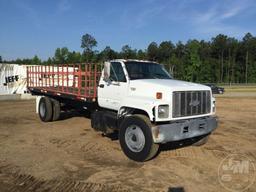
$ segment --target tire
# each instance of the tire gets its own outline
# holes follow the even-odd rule
[[[206,136],[200,140],[194,143],[193,146],[201,146],[207,143],[208,139],[209,139],[209,135]]]
[[[154,157],[157,153],[158,151],[159,145],[154,143],[152,136],[151,127],[151,123],[147,116],[141,115],[134,115],[132,116],[126,117],[121,124],[119,132],[119,141],[122,149],[125,154],[128,158],[133,160],[136,161],[141,162],[149,160]]]
[[[59,101],[55,99],[51,99],[52,103],[52,104],[53,111],[52,120],[55,121],[59,120],[61,111],[60,106],[60,102]]]
[[[39,102],[39,115],[40,119],[44,122],[47,122],[52,121],[52,113],[53,115],[52,104],[51,99],[47,97],[42,97]]]

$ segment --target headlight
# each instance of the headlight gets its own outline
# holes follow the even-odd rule
[[[158,118],[168,118],[169,114],[169,105],[159,105],[158,108]]]

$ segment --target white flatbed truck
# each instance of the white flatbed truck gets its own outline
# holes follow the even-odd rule
[[[33,66],[28,68],[27,76],[28,88],[33,95],[39,96],[37,100],[37,109],[40,119],[45,122],[58,120],[60,116],[60,112],[66,107],[77,109],[85,109],[91,113],[91,126],[96,130],[105,133],[116,131],[119,133],[119,139],[121,147],[126,156],[131,159],[137,161],[145,161],[153,158],[156,154],[160,144],[188,139],[192,139],[201,136],[203,138],[197,144],[204,144],[209,136],[217,127],[217,119],[215,115],[215,99],[212,95],[210,87],[204,85],[188,82],[173,79],[164,68],[163,66],[157,63],[148,61],[119,59],[110,61],[104,63],[104,67],[101,71],[99,66],[95,64],[87,64],[44,66]]]

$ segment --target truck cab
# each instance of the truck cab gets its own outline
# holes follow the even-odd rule
[[[120,134],[119,135],[120,144],[126,155],[132,159],[140,161],[150,158],[159,144],[187,139],[205,135],[205,140],[209,135],[217,126],[217,120],[215,116],[215,99],[212,95],[211,89],[204,85],[188,82],[173,79],[171,75],[167,72],[163,66],[155,62],[134,60],[126,60],[120,59],[110,61],[104,63],[104,68],[98,86],[98,105],[102,108],[116,113],[116,117],[120,120],[118,125]],[[143,157],[139,157],[141,153],[147,145],[151,146],[147,151]]]

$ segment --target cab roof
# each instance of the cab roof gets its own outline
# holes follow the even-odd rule
[[[114,59],[116,60],[111,60],[108,62],[141,62],[146,63],[144,62],[150,63],[154,63],[159,64],[157,62],[153,61],[144,60],[130,59]]]

